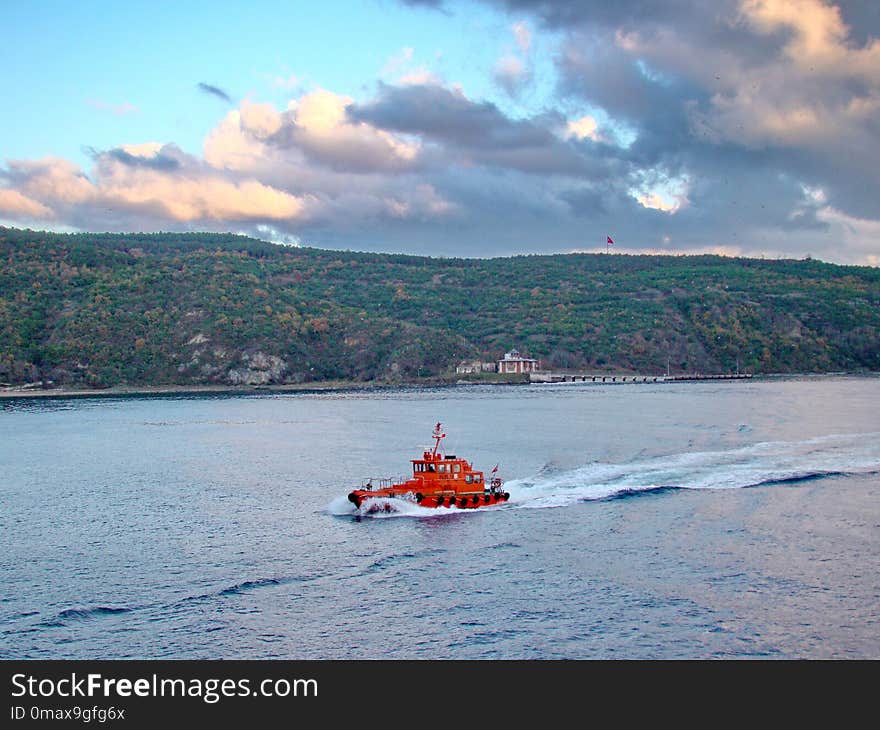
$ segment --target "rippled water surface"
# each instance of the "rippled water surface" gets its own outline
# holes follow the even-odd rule
[[[880,378],[809,378],[713,383],[464,387],[366,393],[0,401],[0,656],[44,658],[513,658],[880,657]],[[357,514],[344,495],[364,477],[400,476],[425,444],[435,421],[445,424],[447,452],[465,456],[486,471],[499,462],[512,501],[482,510],[424,509],[412,504],[380,517]]]

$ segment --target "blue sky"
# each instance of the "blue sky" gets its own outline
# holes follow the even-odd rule
[[[81,3],[51,2],[5,3],[2,10],[3,27],[14,30],[14,42],[0,45],[0,61],[3,65],[0,92],[16,113],[0,117],[3,156],[23,159],[55,154],[85,164],[84,146],[104,149],[135,141],[173,141],[189,153],[199,153],[205,135],[225,110],[223,103],[196,90],[199,82],[218,86],[237,101],[247,97],[283,104],[295,89],[324,88],[355,97],[367,95],[379,79],[402,67],[423,67],[463,85],[470,95],[517,107],[496,90],[489,74],[498,56],[513,43],[509,19],[483,6],[468,7],[467,12],[445,13],[426,8],[407,8],[389,0],[314,2],[231,1],[122,3],[87,0]],[[412,49],[412,59],[405,62],[406,49]]]
[[[619,251],[717,252],[731,255],[813,257],[848,263],[880,264],[880,137],[880,14],[864,3],[815,0],[747,0],[595,3],[546,0],[368,0],[341,2],[31,3],[3,3],[0,88],[6,112],[0,116],[0,224],[60,230],[230,230],[281,241],[327,247],[474,256],[597,250],[611,234]]]

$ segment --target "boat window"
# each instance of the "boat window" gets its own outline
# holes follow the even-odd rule
[[[439,467],[439,472],[441,473],[445,473],[446,471],[446,464],[440,464]]]
[[[467,474],[465,477],[466,484],[467,483],[472,483],[473,479],[471,474]]]
[[[482,478],[482,475],[480,474],[475,474],[474,477],[474,482],[476,483],[480,483]]]
[[[453,472],[457,473],[460,472],[460,464],[456,463],[457,464],[454,464],[452,468]]]

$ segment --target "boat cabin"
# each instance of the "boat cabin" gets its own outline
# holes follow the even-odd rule
[[[413,477],[418,480],[425,481],[460,480],[467,484],[483,485],[483,473],[479,471],[474,471],[471,465],[467,460],[451,455],[444,455],[425,451],[422,458],[412,460],[413,468]]]

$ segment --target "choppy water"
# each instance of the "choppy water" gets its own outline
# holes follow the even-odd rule
[[[880,657],[880,378],[809,378],[749,382],[460,388],[353,393],[2,402],[0,414],[0,657],[357,658]],[[401,475],[439,420],[449,436],[445,447],[487,470],[499,462],[511,502],[482,510],[428,509],[409,504],[391,515],[367,516],[355,511],[344,495],[364,477]]]

